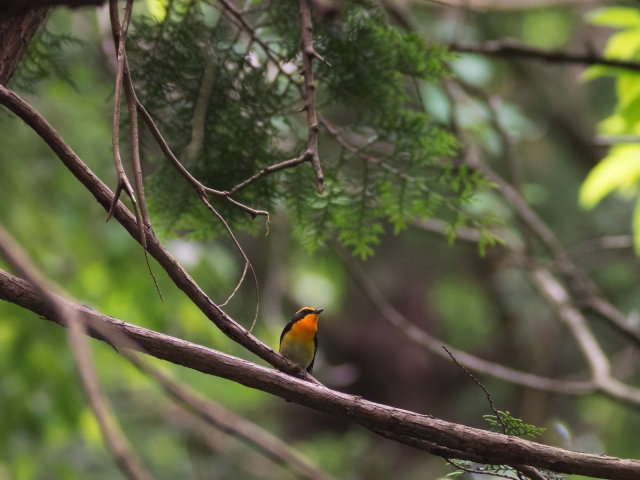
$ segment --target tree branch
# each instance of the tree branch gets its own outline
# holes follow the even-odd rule
[[[324,177],[322,171],[318,154],[318,137],[319,127],[317,117],[315,98],[315,87],[312,62],[318,55],[313,48],[312,39],[312,24],[309,0],[300,0],[300,6],[301,37],[302,49],[303,71],[305,83],[305,102],[304,109],[306,112],[308,128],[308,146],[304,156],[311,163],[316,179],[316,185],[318,193],[322,194],[324,190]]]
[[[33,264],[28,256],[0,224],[0,253],[12,267],[31,282],[35,287],[30,287],[39,298],[53,313],[61,324],[68,328],[68,339],[80,376],[81,382],[97,421],[109,451],[124,475],[131,480],[152,480],[153,478],[138,457],[120,429],[115,416],[107,399],[101,389],[92,359],[82,314],[73,304],[52,293],[52,288],[49,283]]]
[[[368,275],[351,259],[340,249],[335,250],[342,260],[348,271],[358,286],[384,319],[399,330],[411,341],[423,347],[428,351],[444,359],[449,359],[449,355],[442,348],[443,346],[451,352],[458,362],[473,371],[488,375],[513,384],[544,391],[575,395],[589,393],[595,391],[596,385],[589,381],[566,381],[547,378],[520,371],[492,362],[479,358],[461,350],[453,348],[410,322],[393,307],[375,286]]]
[[[168,395],[196,415],[215,427],[249,444],[276,462],[289,467],[301,476],[310,480],[337,480],[333,476],[321,470],[299,451],[258,425],[229,410],[222,405],[207,398],[186,384],[177,380],[172,379],[146,362],[140,361],[139,357],[128,350],[123,350],[122,354],[144,373],[158,382]]]
[[[189,275],[154,236],[149,235],[148,251],[158,262],[179,289],[183,291],[200,310],[227,336],[270,364],[282,371],[313,382],[318,382],[298,365],[283,357],[255,337],[247,330],[236,322],[223,311],[206,295]],[[113,202],[114,195],[106,185],[90,170],[40,114],[12,91],[0,86],[0,103],[18,116],[42,138],[70,171],[89,191],[107,211]],[[115,208],[114,216],[135,240],[140,242],[140,235],[135,218],[120,201]]]
[[[127,336],[152,356],[208,374],[221,377],[263,391],[316,410],[351,419],[369,429],[384,436],[440,456],[464,459],[480,463],[525,465],[552,470],[561,473],[578,474],[618,480],[636,480],[640,475],[640,461],[570,451],[496,433],[464,426],[368,401],[359,397],[342,393],[210,349],[117,320],[67,300],[60,300],[86,316],[89,334],[95,333],[98,322],[105,329],[113,330]],[[14,303],[60,324],[61,320],[30,284],[0,269],[0,299]]]
[[[617,309],[606,299],[600,294],[596,286],[571,260],[566,251],[553,232],[534,210],[527,203],[521,195],[506,181],[479,158],[478,152],[470,149],[465,160],[470,167],[479,171],[489,180],[494,183],[505,198],[514,208],[517,214],[542,241],[547,247],[554,257],[558,268],[571,282],[571,286],[576,292],[581,302],[595,311],[609,324],[640,347],[640,331],[629,322],[624,314]]]
[[[143,220],[139,212],[137,200],[135,194],[124,169],[120,153],[119,140],[120,111],[122,84],[126,57],[124,51],[126,32],[130,18],[132,8],[132,4],[131,0],[127,2],[123,27],[119,25],[118,0],[109,0],[109,10],[111,23],[114,33],[114,43],[117,39],[117,64],[112,125],[112,144],[113,156],[118,180],[115,195],[108,211],[107,220],[108,222],[112,217],[121,193],[124,190],[131,200],[134,210],[138,226],[140,239],[144,250],[146,251],[147,243]]]
[[[600,65],[637,71],[640,71],[640,62],[611,59],[605,58],[592,52],[585,54],[579,54],[557,50],[553,51],[541,49],[522,44],[511,40],[496,40],[477,45],[470,45],[452,44],[448,46],[449,50],[456,52],[467,53],[473,53],[508,58],[523,58],[544,61],[550,63],[569,63],[587,65]]]

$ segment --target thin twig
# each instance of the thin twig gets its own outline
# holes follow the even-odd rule
[[[29,257],[0,224],[0,252],[7,262],[22,276],[32,284],[41,296],[56,313],[58,317],[68,329],[68,339],[79,371],[81,382],[97,420],[109,451],[124,475],[131,480],[153,480],[152,476],[146,469],[123,434],[118,425],[116,418],[106,397],[102,392],[89,347],[87,333],[82,316],[78,311],[62,301],[52,293],[53,288],[49,282],[38,270]]]
[[[636,71],[640,70],[640,62],[612,59],[602,57],[593,53],[581,54],[572,53],[559,50],[553,51],[540,49],[509,40],[496,40],[477,45],[467,45],[453,44],[449,45],[449,50],[456,52],[482,54],[510,58],[523,58],[546,61],[550,63],[594,65],[599,65]]]
[[[451,352],[446,346],[442,345],[442,349],[444,349],[451,358],[455,364],[463,370],[465,374],[471,378],[484,392],[487,398],[487,400],[491,409],[494,413],[498,422],[501,424],[502,433],[507,434],[507,428],[498,411],[495,407],[491,398],[491,394],[483,384],[466,368],[456,360],[455,356]]]
[[[404,180],[410,181],[412,182],[416,180],[414,177],[409,176],[405,173],[381,160],[380,158],[374,157],[362,151],[362,149],[355,146],[346,140],[339,130],[323,117],[321,115],[319,118],[320,123],[330,135],[332,135],[341,146],[358,157],[372,164],[377,165]]]
[[[235,245],[245,261],[245,266],[243,270],[243,273],[238,283],[226,301],[221,306],[226,305],[233,297],[242,284],[246,274],[247,267],[251,270],[254,279],[256,298],[256,306],[255,315],[251,326],[248,332],[251,332],[257,320],[259,311],[259,287],[256,273],[246,254],[239,243],[228,224],[225,220],[209,202],[205,194],[200,198],[207,208],[221,221]]]
[[[227,194],[231,195],[246,187],[261,178],[273,173],[289,168],[295,167],[307,161],[306,156],[305,155],[276,164],[265,167],[257,173],[234,187]],[[214,193],[213,191],[209,191],[210,189],[206,190],[210,193]],[[219,192],[215,194],[221,193]]]
[[[193,177],[185,167],[181,163],[173,153],[148,112],[139,101],[137,107],[138,111],[142,116],[156,142],[166,157],[182,177],[195,189],[199,196],[210,193],[222,197],[242,210],[248,213],[254,218],[259,215],[270,216],[267,211],[253,209],[231,198],[230,193],[219,191],[206,187]]]
[[[409,339],[434,354],[446,359],[450,358],[441,348],[444,343],[410,322],[393,307],[372,282],[370,277],[341,249],[335,249],[351,276],[359,287],[385,320],[398,329]],[[466,352],[455,349],[447,345],[448,350],[452,351],[461,364],[474,371],[488,375],[510,383],[538,390],[574,395],[593,392],[597,386],[589,381],[565,381],[547,378],[509,368],[499,364],[476,357]]]
[[[289,77],[294,84],[300,89],[301,88],[300,83],[292,79],[290,74],[285,71],[282,66],[282,58],[278,58],[278,54],[266,43],[258,36],[255,30],[244,17],[241,11],[229,0],[217,0],[224,7],[223,11],[236,27],[243,30],[248,33],[252,41],[256,42],[264,51],[267,56],[279,71],[283,75]]]
[[[300,0],[300,6],[301,37],[302,49],[303,73],[305,84],[305,102],[304,109],[306,112],[308,128],[308,146],[304,156],[311,163],[316,179],[316,185],[318,193],[322,194],[324,190],[324,178],[318,154],[318,136],[319,128],[316,109],[315,98],[315,87],[312,62],[314,58],[320,58],[313,47],[312,40],[312,24],[309,0]]]
[[[125,10],[125,16],[122,28],[120,24],[117,3],[110,1],[109,10],[113,40],[118,52],[117,63],[117,81],[116,86],[117,94],[121,95],[119,89],[123,83],[128,107],[130,128],[131,157],[135,188],[140,210],[140,218],[138,218],[140,234],[143,239],[142,244],[147,267],[161,301],[163,300],[159,285],[150,264],[147,252],[147,245],[145,227],[152,236],[153,231],[146,203],[139,147],[139,130],[137,114],[137,98],[130,74],[125,48],[126,28],[130,21],[133,0],[127,0],[127,6]],[[119,159],[119,109],[120,101],[118,100],[117,122],[115,109],[112,138],[117,140],[118,146],[114,145],[114,156],[116,151]],[[112,217],[115,200],[107,218]],[[134,212],[138,212],[136,205],[134,203]]]
[[[147,245],[144,224],[139,211],[136,197],[125,173],[120,154],[119,139],[120,111],[122,84],[126,57],[124,53],[126,34],[131,14],[132,0],[128,0],[123,25],[119,24],[118,4],[118,0],[109,0],[109,9],[112,28],[114,37],[114,42],[117,38],[117,65],[114,98],[114,106],[112,126],[112,144],[113,154],[118,180],[115,195],[107,217],[107,222],[113,216],[120,194],[124,190],[131,199],[138,224],[138,228],[140,233],[142,246],[146,251]]]

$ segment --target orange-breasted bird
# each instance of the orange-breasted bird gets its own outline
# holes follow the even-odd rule
[[[317,330],[318,316],[325,309],[317,309],[307,306],[299,310],[287,324],[283,330],[280,339],[280,346],[279,350],[281,354],[307,370],[310,374],[313,368],[317,347]]]

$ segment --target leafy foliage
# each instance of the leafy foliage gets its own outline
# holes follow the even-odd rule
[[[627,198],[636,197],[636,203],[632,224],[636,253],[640,254],[640,197],[638,197],[638,183],[640,179],[640,166],[637,159],[640,148],[635,144],[618,145],[611,148],[608,154],[589,174],[580,190],[580,204],[585,208],[594,208],[604,197],[613,192],[617,192]],[[633,71],[602,66],[593,66],[587,72],[586,77],[591,79],[602,76],[613,76],[616,80],[617,105],[613,114],[600,123],[601,134],[610,135],[638,135],[640,131],[640,91],[639,84],[640,74]],[[595,25],[622,29],[609,39],[605,52],[607,57],[625,60],[640,60],[640,10],[630,7],[613,7],[598,10],[589,15],[588,20]]]
[[[452,168],[448,158],[456,152],[457,142],[452,136],[431,122],[419,99],[419,83],[437,81],[447,74],[444,66],[445,52],[440,48],[427,46],[419,37],[388,26],[383,11],[373,3],[353,0],[342,3],[341,19],[334,22],[314,22],[314,48],[326,60],[314,62],[318,111],[340,131],[340,140],[323,132],[320,141],[320,156],[326,179],[325,195],[315,193],[315,182],[308,164],[266,176],[234,194],[233,198],[254,208],[269,210],[283,201],[294,221],[296,235],[310,251],[334,237],[363,259],[371,255],[388,222],[396,233],[404,229],[411,218],[441,215],[451,223],[451,237],[455,236],[455,227],[471,221],[484,231],[482,246],[494,241],[481,222],[468,216],[463,208],[486,183],[480,176],[463,168]],[[303,99],[298,2],[276,0],[262,17],[246,16],[248,22],[261,21],[260,38],[269,41],[268,46],[245,28],[238,32],[238,19],[224,10],[217,11],[213,26],[197,4],[173,2],[161,22],[148,18],[135,24],[129,56],[139,95],[176,153],[182,151],[191,139],[193,119],[204,72],[203,46],[213,47],[214,85],[207,107],[203,147],[190,172],[207,187],[227,191],[266,167],[300,155],[306,149],[307,125],[299,110]],[[166,232],[187,232],[197,236],[212,236],[221,229],[185,182],[176,183],[177,173],[162,159],[150,181],[151,202]],[[245,213],[223,201],[213,204],[234,229],[256,230]]]
[[[508,435],[521,437],[526,436],[535,437],[542,434],[547,429],[524,423],[521,419],[513,417],[508,411],[498,411],[499,418],[494,415],[484,415],[483,417],[491,426],[491,431],[499,432]]]
[[[521,419],[513,417],[508,411],[497,411],[498,416],[494,415],[484,415],[483,417],[491,426],[490,430],[508,435],[521,437],[526,436],[535,437],[541,434],[547,429],[524,423]],[[460,469],[446,475],[449,477],[456,478],[460,475],[471,472],[489,475],[507,475],[512,474],[514,478],[518,478],[517,473],[515,469],[507,465],[477,464],[470,461],[456,459],[449,462]],[[564,477],[552,471],[540,470],[543,476],[549,480],[562,480]]]
[[[487,475],[504,475],[514,479],[518,478],[516,470],[507,465],[479,465],[469,461],[461,460],[451,460],[451,463],[460,469],[450,473],[445,476],[452,478],[456,478],[466,473],[470,472]],[[541,469],[537,470],[548,480],[564,480],[563,476],[553,472]]]

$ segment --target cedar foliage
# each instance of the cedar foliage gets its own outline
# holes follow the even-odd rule
[[[469,217],[462,206],[486,183],[477,175],[451,165],[458,143],[445,129],[432,123],[422,104],[419,93],[422,82],[437,82],[447,75],[446,54],[440,47],[429,47],[417,36],[389,26],[380,7],[366,0],[341,1],[339,18],[328,22],[314,17],[314,48],[326,61],[313,61],[318,112],[341,130],[341,134],[350,144],[380,160],[372,163],[345,149],[321,127],[319,153],[326,180],[325,194],[317,195],[312,169],[306,163],[263,178],[235,194],[233,198],[254,208],[272,211],[281,204],[287,207],[299,239],[310,251],[334,237],[362,258],[369,256],[388,224],[397,234],[411,218],[439,216],[448,220],[453,235],[456,226],[470,222],[486,233],[483,220]],[[207,45],[213,50],[214,86],[207,103],[204,142],[190,173],[208,187],[227,191],[267,166],[300,156],[306,148],[307,134],[306,116],[298,110],[304,105],[300,47],[299,3],[291,0],[273,0],[267,9],[245,16],[251,24],[261,23],[257,35],[268,44],[269,53],[222,8],[191,2],[170,1],[163,20],[144,18],[136,22],[128,41],[128,56],[140,100],[148,108],[175,153],[180,153],[191,140],[193,119],[205,68],[203,53]],[[157,166],[149,180],[150,202],[164,234],[185,233],[195,237],[212,237],[223,228],[200,203],[190,186],[183,182],[163,157],[148,151]],[[225,201],[212,197],[213,204],[234,230],[256,231],[260,223]],[[493,236],[484,234],[484,243],[492,243]]]

